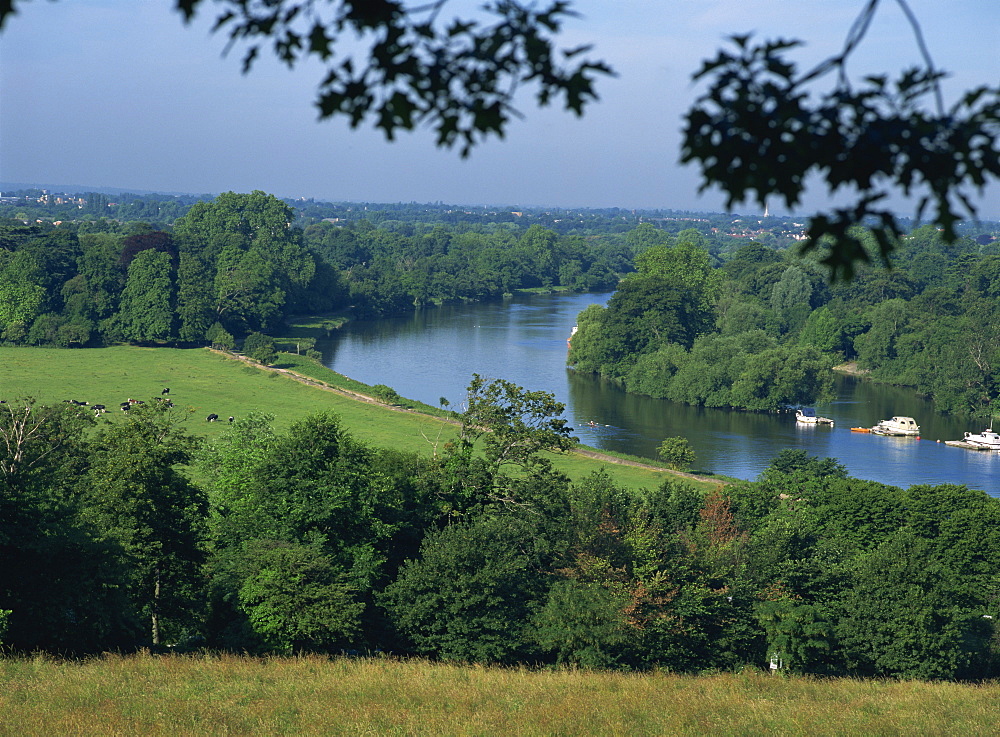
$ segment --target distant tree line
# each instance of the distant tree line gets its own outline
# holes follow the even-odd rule
[[[831,398],[833,365],[850,360],[875,380],[909,386],[933,398],[939,411],[1000,415],[1000,320],[994,319],[1000,307],[1000,245],[993,236],[945,242],[938,231],[926,225],[901,239],[895,248],[893,269],[861,268],[851,281],[830,283],[821,262],[823,250],[802,258],[795,249],[774,249],[753,241],[715,257],[701,234],[691,229],[674,236],[641,225],[632,235],[645,231],[646,248],[636,255],[637,272],[625,276],[605,308],[595,305],[580,313],[568,360],[579,370],[598,373],[621,382],[628,391],[704,406],[772,410],[788,405],[809,404]],[[855,236],[864,243],[872,239],[861,230]]]
[[[220,343],[219,334],[240,337],[277,330],[288,314],[320,314],[350,307],[356,316],[369,317],[403,313],[428,305],[499,298],[525,288],[613,289],[621,274],[632,269],[632,254],[620,239],[603,240],[559,235],[536,224],[520,232],[497,226],[479,232],[448,227],[376,227],[367,219],[347,224],[319,222],[302,229],[294,225],[294,211],[287,204],[263,192],[244,194],[226,193],[209,202],[197,202],[167,230],[156,230],[141,220],[112,228],[109,220],[75,224],[25,223],[15,219],[0,223],[0,341],[12,344],[75,346],[127,342],[149,344],[182,343],[193,344]]]
[[[757,481],[731,484],[703,493],[677,480],[640,490],[621,489],[602,471],[574,483],[555,470],[544,451],[569,449],[574,441],[551,395],[474,376],[459,431],[433,458],[366,445],[329,413],[307,417],[280,433],[262,413],[236,420],[218,440],[204,442],[185,430],[180,412],[164,403],[137,404],[122,421],[94,423],[92,412],[69,405],[0,404],[0,625],[0,642],[12,651],[81,654],[112,649],[224,650],[245,653],[389,653],[471,662],[704,672],[749,666],[818,674],[941,679],[982,679],[1000,674],[997,629],[1000,558],[1000,500],[957,486],[898,488],[849,478],[839,462],[783,451]]]
[[[345,222],[319,221],[302,228],[295,226],[295,211],[286,203],[260,191],[248,194],[226,193],[209,202],[194,202],[169,228],[157,230],[145,221],[122,223],[105,219],[67,223],[25,223],[16,218],[0,223],[0,341],[15,344],[73,346],[115,343],[218,343],[219,331],[238,338],[253,332],[275,331],[288,314],[319,313],[350,307],[356,316],[369,317],[403,313],[428,305],[499,298],[524,288],[566,288],[580,291],[613,289],[622,274],[633,270],[634,248],[628,233],[605,235],[562,235],[536,224],[523,228],[502,224],[449,226],[372,217]]]
[[[339,275],[303,244],[301,231],[291,226],[292,213],[284,203],[259,191],[247,195],[223,194],[210,203],[197,203],[167,232],[154,230],[144,222],[133,223],[125,233],[81,233],[71,227],[47,227],[10,222],[0,229],[0,341],[67,346],[98,345],[122,341],[151,344],[175,342],[205,344],[214,325],[236,336],[275,328],[286,313],[329,311],[345,304],[347,291]]]
[[[612,211],[562,218],[541,210],[494,221],[441,221],[455,210],[446,206],[396,205],[377,210],[300,201],[298,210],[270,195],[254,191],[194,203],[165,230],[140,221],[122,223],[105,219],[61,224],[0,221],[0,341],[12,344],[75,346],[121,342],[231,345],[244,335],[277,331],[286,315],[349,309],[360,318],[390,315],[439,304],[497,299],[521,289],[617,290],[606,308],[592,307],[580,316],[569,359],[577,368],[618,380],[630,391],[695,404],[763,410],[815,402],[831,395],[831,365],[850,360],[874,379],[911,386],[934,399],[940,411],[1000,414],[1000,362],[996,315],[999,247],[995,234],[982,233],[946,244],[933,227],[918,228],[894,245],[894,269],[860,268],[852,281],[829,283],[822,246],[803,258],[779,222],[767,231],[762,221],[752,240],[724,234],[733,216],[688,219],[671,213],[647,222]],[[854,237],[876,251],[871,235],[860,229]],[[546,217],[567,226],[563,232],[540,224]],[[348,217],[315,218],[331,211]]]

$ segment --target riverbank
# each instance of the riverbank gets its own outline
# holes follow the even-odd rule
[[[324,411],[336,412],[347,431],[367,444],[431,456],[451,438],[456,425],[448,412],[415,402],[411,408],[390,407],[376,400],[360,382],[355,382],[303,356],[282,353],[277,366],[268,369],[244,359],[203,348],[186,349],[121,346],[87,349],[73,349],[0,346],[0,399],[13,402],[31,398],[43,404],[56,404],[70,399],[113,408],[97,421],[116,422],[122,417],[116,406],[130,398],[152,400],[166,388],[189,433],[210,438],[225,432],[229,415],[239,419],[254,411],[273,414],[275,428],[280,431],[309,414]],[[551,456],[558,469],[576,481],[603,467],[618,484],[633,489],[650,488],[679,475],[654,464],[625,464],[612,457],[601,460],[574,453]],[[704,482],[690,481],[702,488],[714,488],[720,481],[709,478]],[[223,422],[207,422],[209,414],[217,414]]]
[[[869,375],[871,372],[867,369],[860,369],[857,362],[851,361],[832,367],[833,371],[847,375],[858,377],[863,377]]]
[[[221,356],[282,374],[304,384],[326,391],[333,392],[352,400],[379,406],[387,411],[427,415],[457,427],[460,423],[453,414],[413,400],[404,399],[405,404],[387,404],[370,393],[365,393],[372,388],[307,359],[289,354],[283,354],[282,361],[295,360],[297,369],[306,368],[313,374],[326,374],[334,383],[285,367],[285,363],[272,366],[261,366],[245,355],[209,349]],[[578,446],[568,453],[604,463],[632,467],[669,475],[707,485],[721,485],[732,483],[734,479],[706,476],[669,469],[661,465],[654,464],[644,459],[632,458],[619,454],[610,454],[584,446]]]

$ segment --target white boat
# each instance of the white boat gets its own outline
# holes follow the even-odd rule
[[[964,442],[974,446],[991,450],[1000,450],[1000,433],[992,431],[992,428],[988,428],[977,435],[969,432],[964,432]]]
[[[796,410],[796,422],[806,424],[826,424],[833,425],[834,421],[831,419],[817,416],[814,409],[810,408],[801,408]]]
[[[888,436],[897,436],[918,437],[920,434],[920,427],[912,417],[895,416],[888,420],[883,420],[871,428],[871,433],[874,434]]]

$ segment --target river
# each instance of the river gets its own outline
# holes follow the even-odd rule
[[[523,294],[506,301],[423,309],[410,316],[348,323],[330,340],[319,343],[325,366],[365,383],[389,385],[403,396],[437,406],[444,397],[452,409],[460,409],[472,373],[509,380],[527,389],[548,391],[567,406],[566,415],[582,443],[596,448],[652,458],[664,437],[687,437],[698,458],[694,468],[743,479],[754,479],[782,448],[802,448],[812,455],[837,458],[852,476],[904,487],[916,484],[960,483],[1000,497],[1000,453],[968,451],[934,441],[962,438],[964,430],[981,431],[983,422],[936,414],[931,403],[907,390],[839,376],[837,400],[816,407],[818,414],[835,420],[835,427],[798,425],[790,414],[754,413],[694,407],[625,393],[617,385],[566,367],[567,340],[578,313],[591,303],[605,304],[610,294]],[[921,426],[923,439],[891,438],[850,432],[851,426],[870,426],[894,415],[913,416]]]

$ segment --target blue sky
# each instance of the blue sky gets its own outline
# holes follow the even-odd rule
[[[583,16],[566,27],[564,47],[586,42],[619,73],[599,83],[600,100],[581,120],[556,108],[536,110],[527,99],[521,107],[527,119],[512,124],[505,139],[489,141],[463,161],[456,152],[435,148],[431,131],[419,131],[390,144],[376,131],[351,131],[343,120],[317,122],[313,99],[321,70],[317,65],[289,71],[267,58],[248,75],[241,75],[238,52],[223,59],[224,38],[209,34],[214,4],[206,1],[196,22],[186,28],[169,0],[38,0],[22,3],[0,36],[0,181],[83,185],[199,193],[260,189],[284,197],[313,197],[330,200],[576,207],[607,207],[723,210],[723,198],[717,193],[698,194],[698,171],[678,165],[681,117],[699,93],[690,75],[734,33],[754,32],[761,37],[797,37],[808,43],[797,58],[803,68],[838,49],[863,0],[662,0],[620,1],[579,0],[573,5]],[[1000,80],[1000,4],[989,0],[910,0],[937,65],[953,73],[944,90],[952,100],[967,87]],[[895,72],[920,60],[918,49],[897,5],[888,0],[850,67],[855,76],[878,71]],[[980,202],[984,218],[1000,219],[1000,185],[994,184]],[[810,195],[800,212],[828,205],[824,192]],[[473,3],[452,0],[454,12]],[[900,214],[912,214],[906,203],[899,203]],[[749,203],[737,211],[760,211]]]

